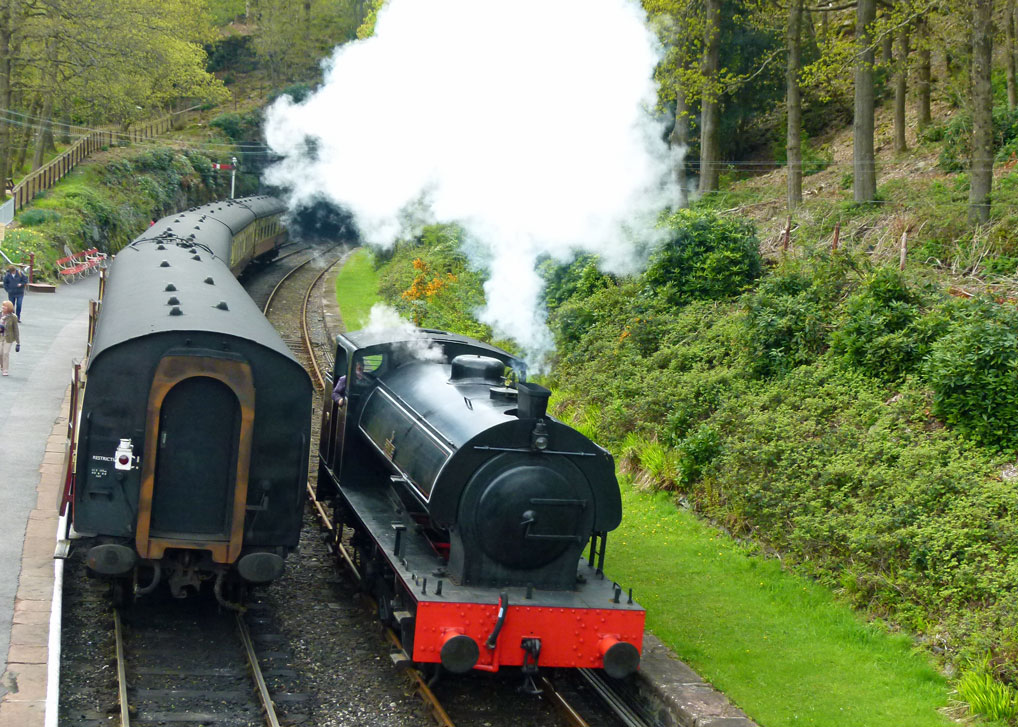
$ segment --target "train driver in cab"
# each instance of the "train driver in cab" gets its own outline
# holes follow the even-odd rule
[[[346,404],[348,388],[347,376],[343,375],[338,380],[332,392],[332,400],[340,406],[344,406]],[[356,360],[354,368],[354,378],[350,385],[354,388],[357,388],[365,382],[364,365],[362,360]]]

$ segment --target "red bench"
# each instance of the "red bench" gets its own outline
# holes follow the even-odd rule
[[[97,270],[105,265],[108,256],[95,248],[91,248],[60,259],[56,260],[58,271],[63,279],[71,279],[80,278]]]

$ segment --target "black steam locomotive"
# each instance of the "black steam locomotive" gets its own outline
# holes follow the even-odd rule
[[[268,582],[282,574],[285,556],[298,544],[308,463],[312,386],[306,372],[233,275],[253,260],[273,257],[285,233],[280,223],[283,203],[267,196],[211,203],[158,221],[115,256],[101,287],[101,298],[91,331],[84,391],[72,403],[66,503],[71,506],[71,522],[77,534],[91,537],[87,560],[92,571],[112,579],[120,596],[151,591],[162,580],[177,598],[214,577],[216,595],[223,603],[239,601],[247,584]]]
[[[338,338],[334,377],[344,376],[344,396],[325,400],[319,456],[318,498],[334,502],[336,521],[349,529],[365,587],[377,598],[380,619],[400,629],[406,658],[421,664],[440,665],[453,673],[517,666],[532,674],[538,666],[603,668],[617,678],[631,673],[639,664],[645,611],[603,574],[607,533],[621,523],[620,493],[610,454],[570,427],[547,415],[548,390],[525,381],[524,363],[504,351],[472,339],[438,330],[353,332]]]

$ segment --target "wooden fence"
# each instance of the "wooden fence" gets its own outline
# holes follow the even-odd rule
[[[79,139],[65,152],[38,169],[30,173],[11,190],[14,211],[20,210],[29,203],[42,191],[52,187],[82,160],[96,151],[113,144],[115,139],[136,142],[151,138],[172,128],[177,116],[193,111],[196,106],[182,111],[173,113],[144,123],[125,132],[118,132],[111,127],[94,130]]]

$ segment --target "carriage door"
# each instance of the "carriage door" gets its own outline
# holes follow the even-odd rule
[[[209,550],[215,563],[232,563],[241,554],[253,433],[255,395],[251,368],[245,361],[196,352],[189,355],[167,355],[160,361],[150,387],[135,544],[142,558],[161,558],[166,548]]]
[[[156,467],[150,531],[153,538],[185,534],[199,538],[228,540],[232,512],[240,420],[239,402],[231,389],[219,381],[206,377],[192,377],[177,383],[167,394],[160,409]]]

